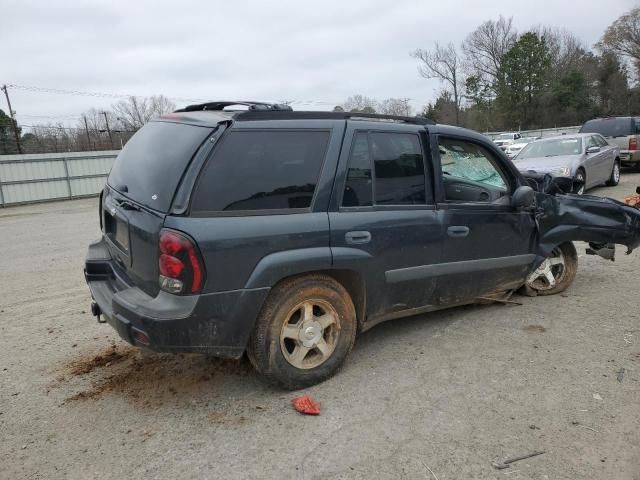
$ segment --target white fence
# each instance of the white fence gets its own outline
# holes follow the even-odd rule
[[[580,126],[571,126],[567,127],[562,127],[542,129],[531,130],[517,131],[524,137],[547,137],[566,134],[578,133]],[[515,132],[515,130],[511,131],[503,132],[485,132],[484,134],[489,137],[493,139],[503,133],[508,133]]]
[[[13,155],[6,155],[0,156],[0,207],[18,204],[64,199],[77,198],[95,195],[102,190],[109,172],[119,151],[101,151],[95,152],[61,153]]]

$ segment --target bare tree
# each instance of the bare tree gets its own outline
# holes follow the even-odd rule
[[[379,109],[380,113],[388,115],[405,116],[412,116],[412,108],[410,104],[408,98],[389,98],[380,102]]]
[[[621,16],[610,25],[606,30],[601,40],[597,45],[598,49],[611,51],[617,54],[628,58],[632,61],[638,70],[640,70],[640,7],[636,7]]]
[[[155,117],[175,110],[175,104],[162,94],[158,96],[144,97],[130,97],[126,100],[118,102],[112,106],[113,111],[119,123],[123,130],[132,131],[137,130],[150,120]]]
[[[536,32],[540,38],[544,38],[547,47],[549,51],[551,61],[552,71],[562,73],[572,68],[576,68],[583,59],[586,52],[585,46],[579,38],[569,31],[565,29],[555,28],[546,26],[542,26],[531,30]]]
[[[418,68],[421,75],[425,78],[434,78],[439,80],[451,87],[454,99],[456,118],[456,125],[458,125],[460,120],[459,116],[461,95],[463,81],[461,69],[461,63],[457,49],[451,42],[445,48],[436,42],[433,50],[416,49],[411,55],[422,63]]]
[[[466,68],[474,75],[481,79],[488,85],[493,85],[497,83],[503,57],[513,45],[517,38],[517,32],[513,26],[512,18],[505,19],[501,15],[497,21],[490,20],[483,23],[464,40],[462,47],[465,57]]]
[[[357,94],[352,96],[348,97],[341,107],[342,107],[344,111],[352,112],[369,113],[375,113],[378,107],[378,103],[375,99],[361,95],[362,94]]]

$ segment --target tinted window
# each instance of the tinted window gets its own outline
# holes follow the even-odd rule
[[[329,139],[329,132],[319,131],[232,131],[225,136],[204,169],[195,192],[192,207],[196,211],[253,210],[309,208],[312,200]]]
[[[164,212],[168,211],[177,186],[186,168],[192,157],[212,129],[168,122],[150,122],[137,132],[127,143],[116,159],[108,179],[109,185],[134,200],[142,204]]]
[[[619,118],[611,117],[613,118],[596,119],[588,121],[581,127],[580,132],[583,133],[598,133],[608,137],[626,136],[632,134],[632,122],[630,118],[626,117]]]
[[[368,141],[368,136],[366,132],[358,132],[354,137],[350,154],[347,178],[342,202],[343,206],[372,206],[372,183],[371,164]]]
[[[375,168],[375,190],[376,204],[400,205],[407,204],[425,204],[425,179],[422,153],[418,136],[413,134],[387,133],[375,132],[370,134],[371,147]]]
[[[594,136],[589,136],[587,140],[586,147],[587,149],[591,147],[597,147],[599,146],[596,140],[596,137]]]

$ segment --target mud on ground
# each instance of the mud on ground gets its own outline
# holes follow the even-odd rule
[[[382,324],[360,337],[344,369],[336,377],[307,391],[322,405],[319,417],[304,417],[293,411],[290,401],[295,394],[272,389],[259,380],[246,361],[224,361],[196,355],[165,355],[142,352],[123,343],[107,325],[98,325],[88,313],[89,295],[81,271],[87,244],[99,235],[94,199],[0,209],[0,236],[3,240],[0,273],[0,479],[223,478],[385,478],[634,479],[640,479],[640,313],[638,295],[640,251],[626,257],[621,250],[615,263],[584,255],[584,245],[578,245],[580,265],[576,282],[564,296],[517,298],[523,305],[487,305],[466,307]],[[619,187],[597,191],[620,198],[635,191],[640,175],[626,173]],[[538,451],[546,452],[498,471],[492,463]]]

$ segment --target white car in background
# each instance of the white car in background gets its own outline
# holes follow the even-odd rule
[[[508,158],[512,159],[527,145],[532,142],[541,138],[542,137],[522,137],[514,143],[506,147],[505,152]]]
[[[493,141],[501,150],[505,151],[508,146],[514,143],[521,138],[521,134],[516,132],[511,132],[507,133],[502,133],[495,137],[494,137]]]

